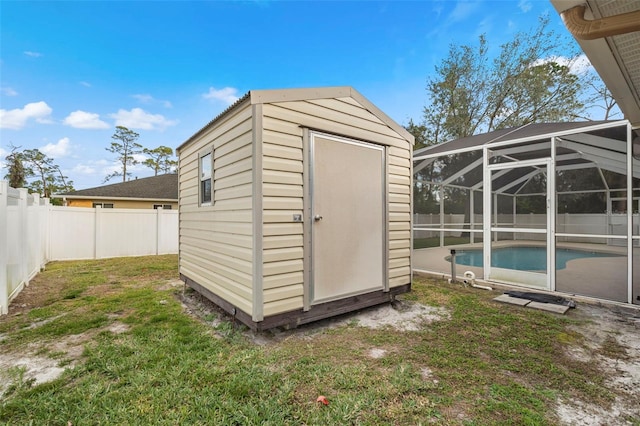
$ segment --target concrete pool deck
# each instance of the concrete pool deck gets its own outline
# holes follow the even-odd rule
[[[568,261],[565,269],[556,271],[556,291],[571,296],[584,296],[625,303],[627,302],[627,266],[626,247],[580,243],[558,243],[557,248],[563,248],[613,254],[619,256],[596,258],[596,257],[576,259]],[[482,249],[482,243],[420,249],[413,249],[413,269],[417,272],[424,272],[434,275],[445,277],[450,277],[451,271],[451,264],[446,258],[450,256],[450,250]],[[635,267],[633,273],[634,295],[640,295],[640,248],[635,247],[631,259]],[[491,243],[493,247],[535,246],[545,246],[540,241],[500,241]],[[483,280],[483,268],[457,264],[456,269],[457,277],[462,278],[466,270],[474,273],[477,279]],[[499,284],[516,285],[519,283],[495,281]],[[547,290],[543,287],[529,286],[525,288]]]

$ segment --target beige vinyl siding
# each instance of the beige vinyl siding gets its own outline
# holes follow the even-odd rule
[[[270,105],[263,105],[263,224],[263,287],[264,315],[266,316],[303,308],[303,256],[303,223],[293,223],[293,215],[303,215],[303,150],[302,131],[299,124],[282,119]]]
[[[411,282],[410,258],[411,252],[411,187],[412,183],[411,166],[411,153],[409,143],[405,141],[405,148],[390,147],[388,151],[389,163],[388,167],[389,177],[389,246],[389,287],[404,285]]]
[[[250,315],[252,314],[253,247],[252,200],[253,185],[252,164],[252,141],[253,136],[251,107],[247,102],[221,121],[205,129],[194,139],[182,147],[179,154],[180,162],[180,272]],[[198,167],[199,155],[214,146],[213,191],[213,206],[198,206],[199,188]]]
[[[410,233],[410,143],[352,98],[337,98],[273,103],[263,105],[263,185],[264,203],[263,207],[264,233],[264,312],[265,316],[303,308],[303,224],[291,223],[293,214],[303,214],[303,175],[302,126],[388,146],[389,159],[388,208],[390,214],[389,239],[390,256],[389,271],[392,287],[410,283],[409,259]]]

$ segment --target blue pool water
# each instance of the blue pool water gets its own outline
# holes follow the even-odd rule
[[[494,267],[527,271],[546,271],[546,248],[542,247],[510,247],[506,248],[497,248],[492,250],[492,255],[491,264]],[[568,249],[556,249],[556,270],[566,269],[566,262],[575,259],[595,257],[615,257],[619,256],[615,254],[600,253]],[[483,254],[482,250],[462,250],[456,252],[456,264],[481,267],[483,266]]]

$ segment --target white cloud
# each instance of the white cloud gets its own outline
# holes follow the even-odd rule
[[[5,161],[5,157],[10,153],[0,147],[0,170],[4,169],[7,165]],[[1,173],[0,176],[4,176],[4,173]]]
[[[29,119],[34,119],[40,123],[51,123],[50,116],[52,109],[43,101],[38,102],[26,104],[23,108],[8,110],[0,109],[0,128],[5,128],[17,130],[23,128]]]
[[[530,0],[520,0],[518,3],[518,7],[519,7],[521,11],[525,13],[530,11],[532,9],[532,5]]]
[[[238,92],[237,88],[227,87],[218,90],[213,87],[210,87],[208,92],[202,95],[204,99],[218,100],[230,105],[232,104],[240,98],[237,96]]]
[[[171,108],[172,106],[171,102],[167,100],[162,100],[156,99],[152,96],[148,94],[135,94],[131,96],[136,99],[140,102],[144,104],[149,104],[153,103],[160,104],[167,108]]]
[[[79,84],[86,87],[91,87],[93,86],[89,83],[85,81],[80,81]]]
[[[41,53],[32,51],[24,51],[24,54],[31,57],[37,58],[43,56]]]
[[[148,158],[146,155],[142,154],[134,154],[133,153],[132,158],[139,163],[141,163],[148,159]]]
[[[54,158],[58,158],[67,156],[70,152],[71,148],[70,139],[67,137],[60,139],[56,144],[50,143],[38,149],[48,156]]]
[[[136,95],[132,95],[132,97],[138,100],[142,103],[149,103],[154,99],[151,95],[147,94],[134,94]]]
[[[90,165],[82,164],[78,164],[71,170],[73,174],[92,175],[96,174],[96,168]]]
[[[1,90],[2,94],[6,95],[7,96],[16,96],[19,94],[13,88],[9,87],[2,87]]]
[[[64,124],[75,128],[86,129],[105,129],[110,127],[107,123],[99,119],[99,114],[93,113],[78,110],[71,113],[65,118],[63,122]]]
[[[163,130],[167,127],[178,124],[176,120],[169,120],[162,115],[148,113],[140,108],[134,108],[129,111],[121,109],[116,113],[110,115],[110,117],[116,120],[116,126],[123,126],[132,129],[155,130]]]
[[[458,1],[455,6],[453,10],[449,15],[448,20],[452,23],[463,21],[475,14],[476,10],[480,7],[480,2]]]
[[[569,58],[562,56],[553,56],[535,61],[532,65],[534,66],[543,64],[551,62],[555,62],[560,65],[569,67],[571,73],[578,75],[582,75],[587,73],[593,70],[593,67],[585,54],[582,54],[578,56],[573,58]]]

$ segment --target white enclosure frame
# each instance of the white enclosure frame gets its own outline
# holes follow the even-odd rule
[[[626,241],[627,259],[627,303],[633,303],[633,254],[634,244],[640,244],[640,235],[633,235],[634,202],[640,204],[640,200],[634,194],[633,179],[640,177],[640,161],[633,158],[633,129],[627,120],[611,122],[589,123],[568,129],[511,139],[499,136],[494,141],[448,150],[439,149],[431,153],[432,147],[416,151],[414,155],[414,175],[440,157],[482,150],[482,156],[444,180],[436,182],[422,182],[438,187],[441,195],[446,186],[470,190],[471,203],[470,222],[461,227],[446,227],[442,221],[444,213],[444,201],[440,202],[440,223],[439,227],[419,225],[413,225],[413,231],[432,231],[440,233],[440,245],[444,246],[444,232],[459,232],[470,233],[470,243],[474,242],[473,236],[482,233],[483,237],[483,279],[491,281],[491,263],[492,237],[498,232],[509,232],[546,233],[547,261],[547,275],[544,290],[556,291],[555,257],[557,237],[606,239]],[[612,191],[621,193],[622,189],[609,188],[600,169],[609,170],[626,176],[626,235],[594,234],[556,232],[557,213],[556,204],[557,195],[562,194],[597,192],[606,192],[608,218],[612,213],[611,207],[615,197],[610,196]],[[546,195],[546,229],[505,227],[497,222],[497,214],[492,218],[492,201],[497,195],[493,190],[493,180],[502,176],[512,169],[527,166],[542,166],[546,169],[547,185],[546,194],[526,194],[531,195]],[[556,171],[597,167],[606,189],[556,192]],[[510,154],[519,154],[534,150],[532,146],[537,150],[548,149],[551,155],[530,160],[516,160],[491,164],[491,151],[507,146],[499,154],[507,159]],[[483,179],[470,187],[455,186],[454,182],[474,168],[483,166]],[[474,229],[474,191],[483,191],[483,219],[482,230]],[[626,141],[593,135],[615,127],[626,127]],[[614,148],[620,151],[626,151],[626,161],[622,162],[618,159],[607,156],[607,148]],[[520,184],[540,172],[535,171],[498,189],[502,191]],[[557,148],[565,148],[574,152],[559,155]],[[513,195],[515,212],[515,201],[518,193]],[[463,229],[465,225],[471,225],[469,229]]]

